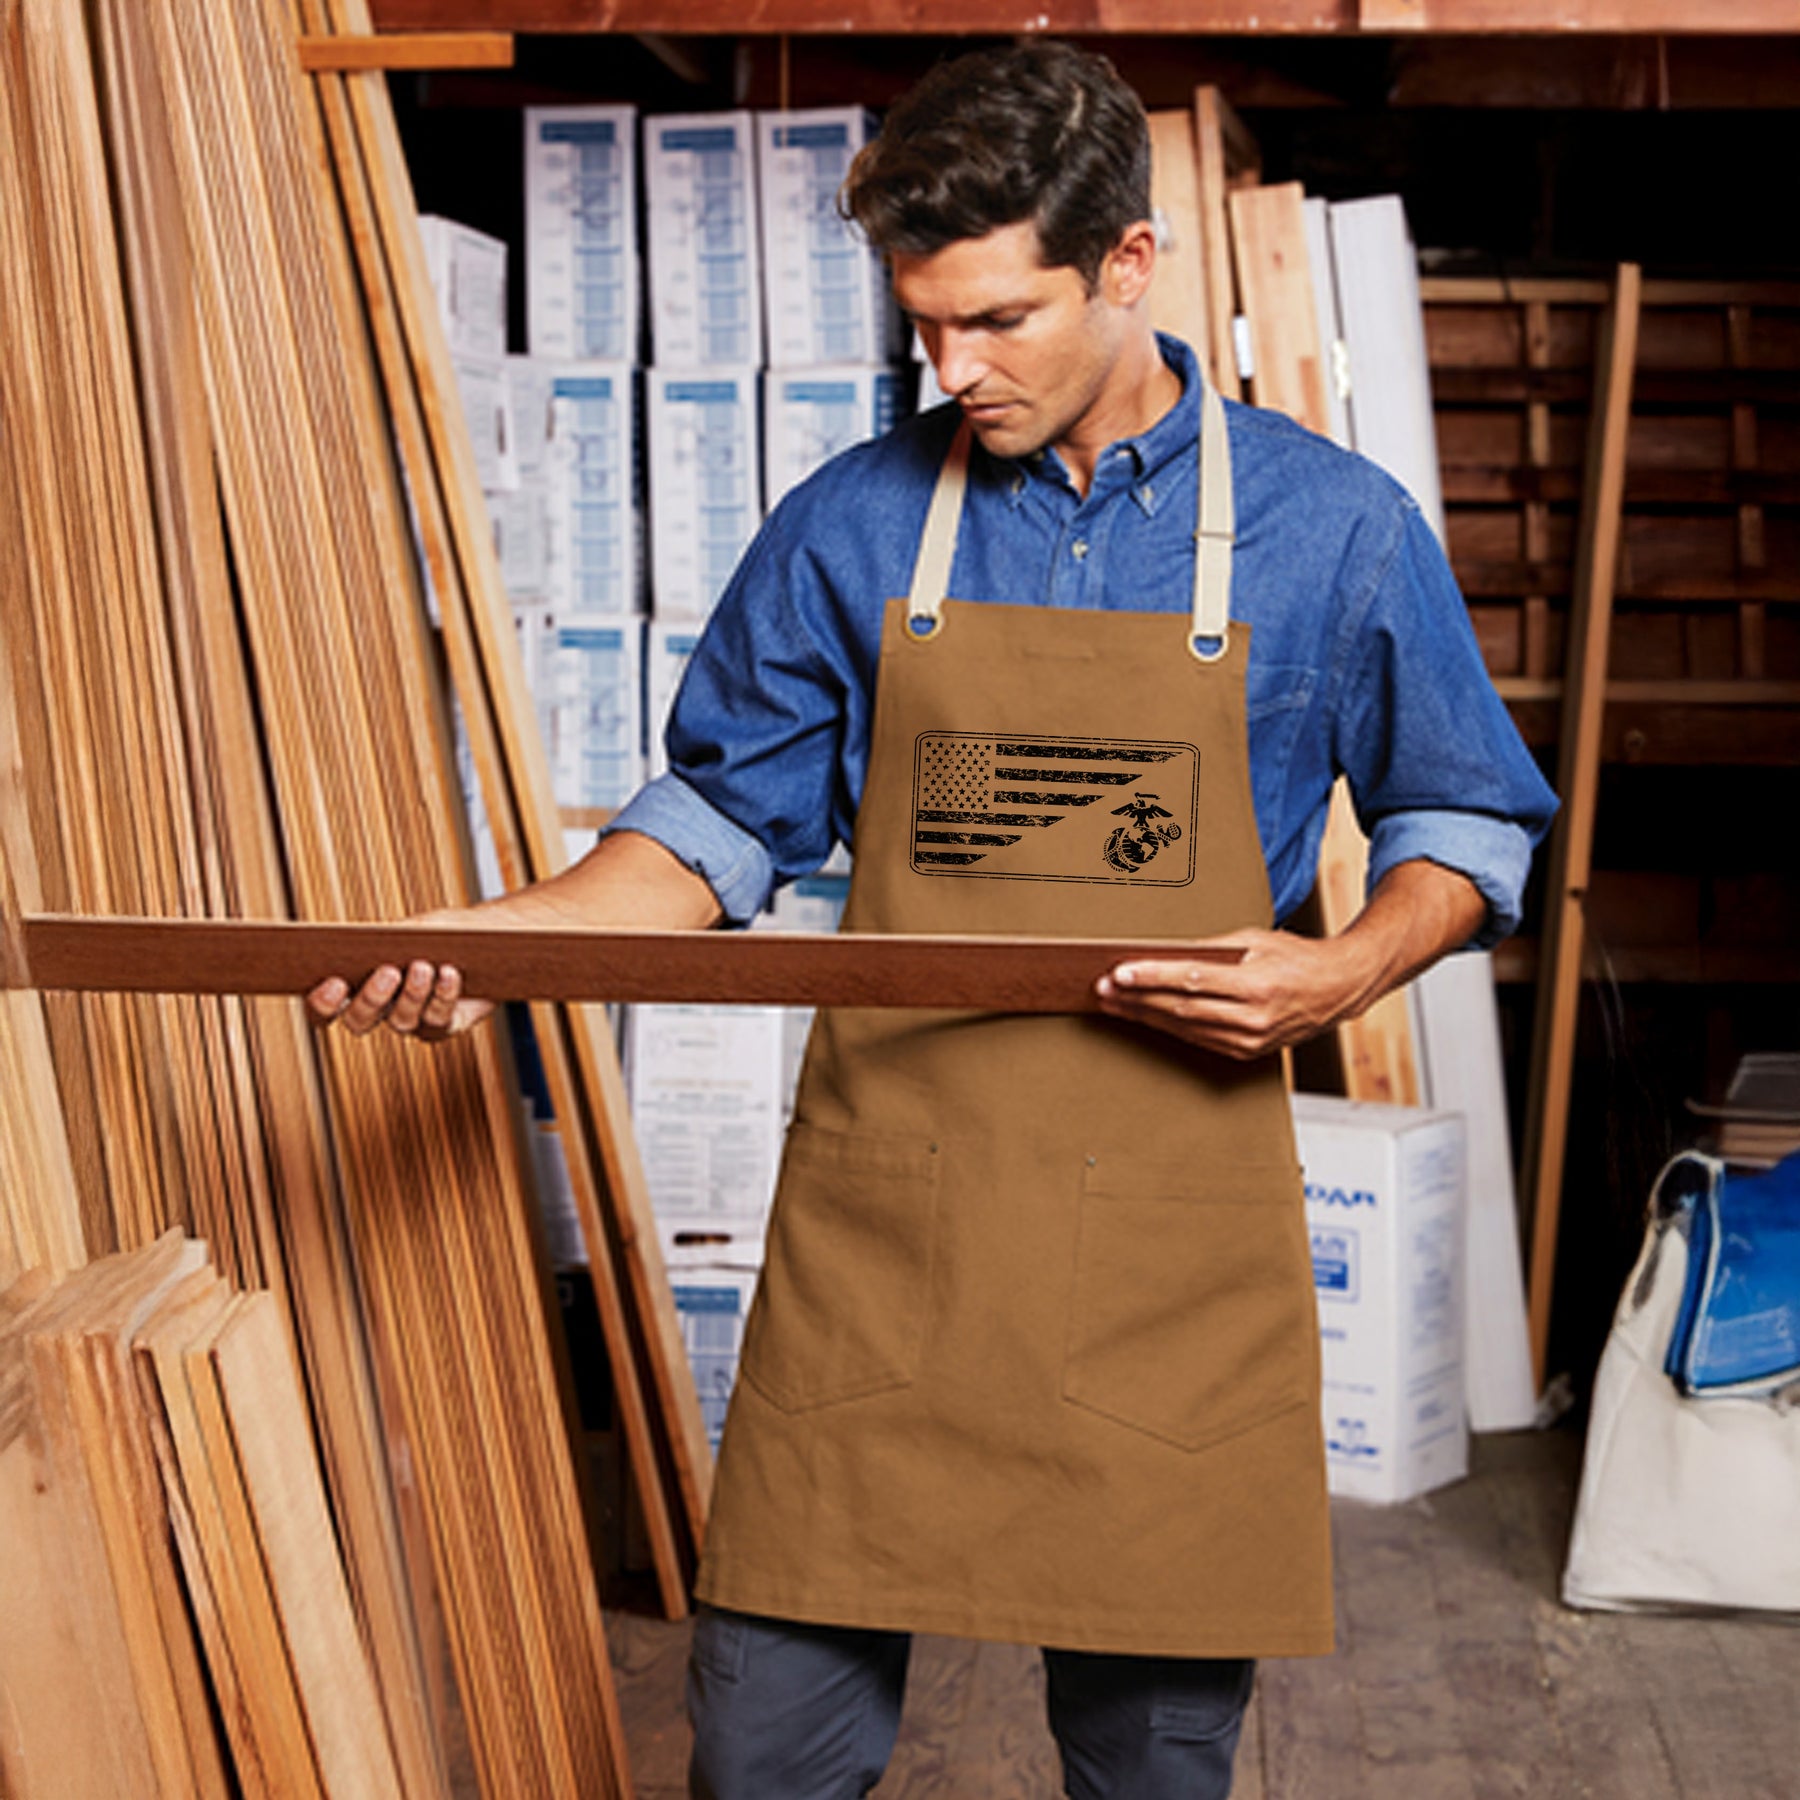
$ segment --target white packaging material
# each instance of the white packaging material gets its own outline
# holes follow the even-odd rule
[[[846,366],[803,370],[769,370],[763,375],[763,472],[767,506],[771,511],[783,494],[843,449],[891,430],[899,414],[899,375],[890,367]]]
[[[537,477],[546,501],[545,593],[559,605],[585,614],[636,615],[642,608],[641,512],[637,479],[637,390],[634,370],[619,364],[579,363],[553,366],[548,383],[550,433]]]
[[[568,810],[617,810],[642,782],[641,621],[571,611],[548,616],[540,652],[537,699],[558,807]]]
[[[702,1420],[716,1455],[737,1373],[746,1321],[758,1278],[758,1270],[701,1264],[670,1267],[669,1275],[675,1309],[699,1399]]]
[[[452,355],[489,359],[504,357],[507,347],[507,245],[501,240],[439,215],[421,215],[419,221],[427,267]]]
[[[463,354],[453,356],[454,372],[472,442],[479,485],[488,495],[516,492],[520,481],[515,447],[516,433],[512,416],[508,358]]]
[[[630,1106],[654,1209],[662,1222],[687,1226],[721,1220],[743,1223],[765,1217],[773,1192],[781,1145],[781,1009],[769,1007],[676,1005],[633,1005],[626,1014],[625,1063]]]
[[[646,220],[653,361],[662,366],[738,366],[762,361],[762,328],[753,117],[748,111],[652,117],[644,121]]]
[[[843,107],[758,114],[758,156],[769,366],[774,369],[887,361],[898,353],[898,312],[893,304],[882,259],[837,209],[837,195],[855,155],[875,135],[875,120],[864,108]]]
[[[525,116],[527,345],[535,356],[632,362],[637,357],[639,272],[636,194],[636,109],[618,105],[526,108]]]
[[[1296,1094],[1292,1105],[1303,1172],[1322,1343],[1323,1407],[1329,1481],[1332,1493],[1373,1501],[1396,1502],[1458,1479],[1467,1473],[1468,1442],[1463,1387],[1464,1124],[1459,1115]]]
[[[542,602],[550,592],[549,540],[552,522],[549,491],[541,480],[523,481],[511,492],[490,493],[487,498],[494,545],[504,589],[514,604]]]
[[[666,771],[668,765],[664,734],[672,705],[689,660],[699,640],[700,625],[653,620],[647,633],[645,678],[647,774],[652,779]]]
[[[659,619],[699,620],[708,614],[760,523],[756,372],[750,369],[672,370],[647,371],[652,610]]]

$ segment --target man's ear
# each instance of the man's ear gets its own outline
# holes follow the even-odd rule
[[[1113,304],[1128,307],[1134,305],[1148,292],[1154,273],[1157,253],[1155,226],[1148,220],[1139,220],[1126,228],[1103,262],[1100,275],[1101,290]]]

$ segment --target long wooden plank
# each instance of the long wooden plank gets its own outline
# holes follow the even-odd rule
[[[1237,307],[1227,197],[1233,183],[1254,183],[1260,171],[1254,142],[1217,86],[1203,85],[1196,89],[1194,99],[1194,139],[1198,182],[1197,199],[1207,334],[1206,345],[1198,346],[1220,393],[1231,399],[1242,397],[1234,335]]]
[[[1161,238],[1149,302],[1152,325],[1189,343],[1204,360],[1209,355],[1210,333],[1193,115],[1187,110],[1156,111],[1149,115],[1152,163],[1151,192]]]
[[[1621,540],[1624,475],[1641,302],[1641,274],[1635,263],[1620,265],[1597,359],[1595,396],[1564,687],[1558,789],[1564,807],[1553,830],[1534,1023],[1534,1041],[1522,1179],[1531,1234],[1528,1292],[1533,1369],[1540,1388],[1545,1376],[1584,943],[1584,902],[1591,868],[1614,587]]]
[[[1241,950],[1168,941],[847,934],[602,931],[197,920],[108,919],[36,914],[20,922],[30,978],[40,988],[92,991],[296,994],[333,972],[359,975],[382,965],[423,958],[462,969],[469,992],[495,999],[939,1008],[1025,1012],[1095,1012],[1094,982],[1122,960],[1173,957],[1236,963]]]
[[[401,70],[424,71],[467,68],[505,68],[514,65],[514,40],[510,32],[399,33],[300,37],[298,44],[300,67],[309,73]]]

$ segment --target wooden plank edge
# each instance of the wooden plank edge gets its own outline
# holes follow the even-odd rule
[[[402,32],[355,35],[302,36],[297,40],[301,70],[312,74],[366,71],[423,71],[478,68],[511,68],[515,60],[515,38],[510,32],[456,31],[448,32]]]
[[[926,1007],[1027,1012],[1097,1011],[1092,989],[1097,977],[1126,959],[1176,958],[1224,963],[1241,961],[1242,949],[1175,941],[910,935],[616,931],[85,917],[31,913],[20,920],[30,966],[40,988],[86,991],[299,994],[332,972],[357,977],[382,965],[425,959],[461,968],[469,992],[493,999]]]

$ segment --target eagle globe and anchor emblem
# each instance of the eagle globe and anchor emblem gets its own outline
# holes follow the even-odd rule
[[[1112,810],[1115,816],[1123,815],[1129,822],[1113,829],[1102,852],[1104,862],[1124,874],[1133,873],[1148,864],[1166,844],[1175,843],[1182,835],[1181,827],[1167,809],[1157,804],[1157,794],[1141,791],[1126,804]]]

